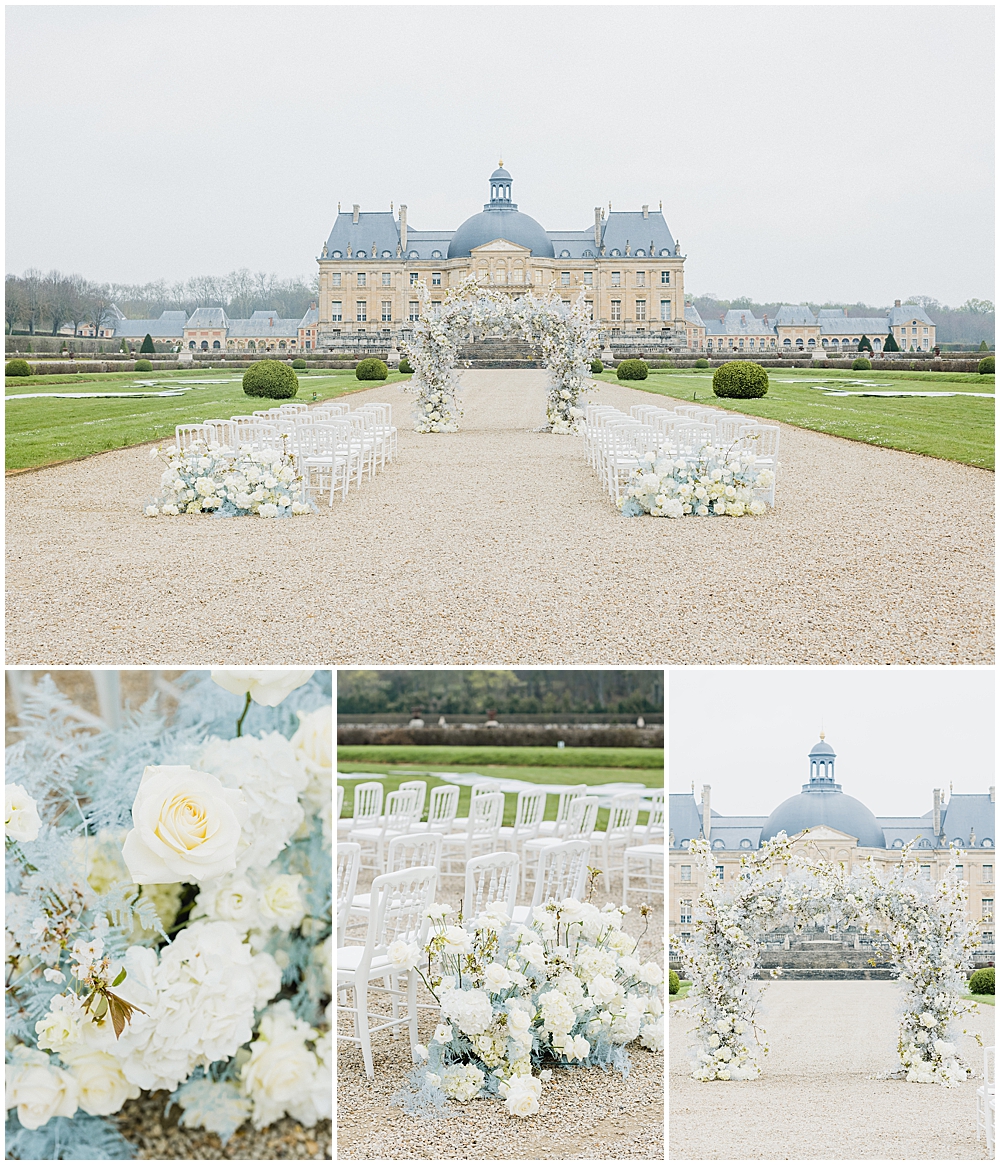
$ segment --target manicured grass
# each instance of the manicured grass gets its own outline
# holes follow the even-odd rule
[[[688,994],[692,985],[692,981],[682,980],[681,979],[679,988],[677,992],[669,995],[670,1001],[678,1001],[685,998]]]
[[[480,773],[484,778],[515,779],[543,784],[594,785],[616,782],[638,783],[650,788],[663,788],[662,758],[659,770],[627,768],[563,767],[520,765],[442,765],[431,762],[424,765],[407,765],[402,773],[385,764],[356,764],[346,761],[340,748],[338,754],[338,768],[356,773],[372,773],[387,774],[381,783],[387,795],[406,781],[423,779],[421,774],[430,770]],[[341,816],[347,818],[353,815],[353,790],[364,778],[347,779],[338,772],[338,782],[345,786],[345,797]],[[517,794],[505,794],[504,824],[512,826],[516,810]],[[467,816],[471,797],[471,786],[460,786],[458,816]],[[546,807],[546,819],[554,819],[557,808],[557,797],[548,797]],[[596,828],[604,828],[609,811],[600,809]],[[433,787],[445,783],[434,777],[428,777],[428,798]],[[591,750],[613,752],[647,750]],[[543,750],[525,749],[517,751],[532,752]],[[640,824],[645,820],[645,814],[640,814]]]
[[[814,385],[827,390],[861,391],[866,387],[852,381],[878,382],[874,389],[895,387],[915,391],[994,392],[995,377],[967,373],[896,372],[796,369],[768,371],[770,382],[767,397],[747,401],[716,398],[712,391],[712,370],[651,370],[647,381],[618,382],[614,373],[604,373],[594,379],[615,382],[681,400],[705,402],[710,405],[850,439],[954,461],[981,468],[994,469],[994,401],[977,397],[830,397]]]
[[[219,369],[154,373],[115,373],[6,379],[6,395],[44,391],[135,391],[137,399],[117,398],[7,400],[6,405],[6,468],[10,470],[46,465],[118,448],[172,437],[176,424],[199,423],[208,418],[226,418],[270,406],[272,402],[244,395],[239,371]],[[315,392],[319,401],[409,378],[393,372],[386,382],[358,382],[352,370],[324,370],[300,375],[298,401],[310,403]],[[140,393],[176,387],[203,379],[221,379],[226,383],[201,385],[193,384],[185,395],[176,397],[142,397]],[[138,384],[142,380],[158,382],[153,388]]]
[[[995,995],[966,994],[962,997],[976,1002],[995,1006]]]
[[[663,749],[641,748],[583,748],[455,746],[400,745],[355,745],[338,747],[338,762],[365,762],[376,765],[406,765],[460,771],[462,766],[513,765],[571,767],[629,768],[656,769],[662,779],[664,756]]]

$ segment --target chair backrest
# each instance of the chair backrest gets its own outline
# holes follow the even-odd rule
[[[428,828],[449,829],[457,814],[460,790],[457,786],[449,785],[442,785],[431,788],[427,822]]]
[[[353,824],[355,828],[377,825],[382,812],[384,789],[380,782],[363,782],[355,787],[353,803]]]
[[[606,835],[608,839],[624,840],[627,844],[635,828],[642,800],[640,795],[630,794],[621,794],[613,797],[611,801]]]
[[[198,443],[209,445],[210,434],[204,425],[186,424],[175,426],[175,445],[180,450],[188,449]]]
[[[344,786],[337,784],[337,811],[336,815],[338,819],[340,818],[343,806],[345,791]]]
[[[441,833],[404,833],[391,839],[388,846],[385,871],[389,873],[408,868],[432,866],[439,869],[443,842]]]
[[[202,423],[209,434],[209,443],[236,450],[238,442],[238,428],[236,422],[229,419],[209,419]]]
[[[504,794],[500,792],[483,793],[471,800],[470,807],[469,828],[471,832],[482,836],[491,835],[496,836],[502,823],[505,801]]]
[[[426,798],[427,786],[427,782],[418,780],[400,783],[399,790],[413,790],[418,792],[418,804],[415,821],[419,821],[422,817]]]
[[[587,788],[586,784],[576,786],[569,786],[560,792],[556,816],[556,823],[557,829],[567,822],[573,801],[578,798],[586,795]]]
[[[498,780],[484,780],[473,783],[471,795],[474,798],[486,793],[500,792],[501,784]]]
[[[371,885],[369,924],[364,959],[367,963],[373,955],[385,952],[389,945],[395,941],[416,942],[423,947],[429,923],[425,913],[433,900],[439,873],[434,867],[412,867],[375,877]]]
[[[532,835],[537,832],[537,828],[543,818],[546,801],[546,794],[544,790],[529,789],[518,792],[517,804],[514,828],[516,834]]]
[[[647,839],[654,834],[662,835],[664,831],[665,801],[663,790],[658,790],[653,794],[651,803],[647,800],[649,806],[647,823],[641,829],[645,832]],[[640,812],[645,807],[640,806]]]
[[[551,899],[560,902],[568,896],[582,900],[586,885],[590,843],[582,840],[573,840],[546,847],[541,853],[541,870],[537,878],[531,906],[537,906]]]
[[[750,425],[745,424],[741,429],[740,436],[740,442],[742,447],[761,457],[773,458],[777,455],[780,431],[778,426],[756,424]]]
[[[465,886],[463,900],[463,924],[468,925],[493,903],[500,903],[510,919],[517,895],[519,859],[516,853],[497,852],[472,858],[466,864]]]
[[[355,893],[361,855],[361,846],[357,843],[344,842],[337,845],[337,915],[338,947],[342,945],[342,937],[349,909]]]
[[[415,822],[419,795],[416,789],[399,789],[388,794],[385,800],[384,831],[408,831],[411,824]]]
[[[589,840],[595,828],[598,809],[598,797],[581,797],[574,800],[571,807],[570,816],[564,829],[563,840]]]

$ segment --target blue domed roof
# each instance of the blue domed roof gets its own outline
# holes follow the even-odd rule
[[[821,739],[812,749],[809,754],[810,757],[821,755],[826,756],[836,756],[835,752],[822,736]]]
[[[501,164],[497,170],[495,170],[491,176],[491,181],[497,179],[505,178],[510,180],[511,176]]]
[[[487,209],[467,219],[454,234],[448,248],[448,258],[469,256],[472,248],[502,238],[530,249],[533,255],[554,258],[554,249],[544,229],[535,219],[514,209]]]

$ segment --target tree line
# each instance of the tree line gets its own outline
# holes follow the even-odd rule
[[[338,672],[338,712],[342,714],[373,715],[388,713],[408,713],[419,707],[425,715],[483,715],[494,709],[499,715],[560,713],[571,714],[646,714],[663,712],[664,688],[662,671],[617,670],[595,671],[476,670],[459,672],[449,671],[350,670]]]
[[[318,277],[280,279],[275,275],[242,268],[223,276],[204,275],[169,285],[163,280],[139,284],[93,282],[80,275],[30,269],[19,276],[10,274],[5,277],[5,331],[56,335],[64,325],[73,324],[74,334],[80,327],[93,326],[96,334],[112,320],[114,304],[128,319],[157,318],[165,310],[184,310],[188,315],[199,307],[222,307],[231,318],[247,318],[256,310],[275,309],[282,318],[301,318],[318,297]]]
[[[936,325],[936,338],[938,343],[965,343],[977,349],[983,340],[991,346],[995,339],[995,307],[992,301],[972,298],[958,307],[950,307],[929,296],[917,295],[906,299],[903,303],[923,306]],[[712,293],[693,297],[691,301],[705,320],[717,319],[730,309],[749,310],[758,318],[767,315],[772,322],[781,306],[807,306],[817,315],[821,308],[847,309],[848,317],[883,317],[888,310],[888,306],[875,306],[861,302],[844,304],[809,302],[793,305],[788,305],[783,301],[757,302],[746,296],[728,300],[719,298]]]

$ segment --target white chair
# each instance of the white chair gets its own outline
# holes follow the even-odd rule
[[[355,787],[351,823],[351,828],[362,828],[378,825],[382,812],[384,789],[380,782],[362,782]]]
[[[449,859],[449,851],[459,849],[463,852],[466,864],[474,855],[473,851],[478,848],[485,848],[486,852],[492,852],[496,848],[498,832],[502,822],[504,810],[504,794],[499,792],[491,792],[474,797],[470,803],[470,815],[466,830],[443,835],[444,860]],[[450,864],[444,872],[450,872]]]
[[[427,789],[427,782],[417,780],[400,783],[399,790],[415,790],[418,794],[418,803],[414,827],[420,827],[426,799]]]
[[[209,434],[209,443],[235,451],[238,449],[238,427],[235,421],[227,419],[208,419],[202,423]]]
[[[360,863],[361,848],[358,843],[345,842],[337,844],[337,947],[343,946],[348,914],[354,897]]]
[[[518,792],[515,820],[513,826],[501,826],[498,839],[498,845],[515,853],[519,852],[520,847],[523,841],[537,836],[543,818],[546,802],[546,791],[539,789],[527,789]]]
[[[515,905],[517,893],[519,858],[515,853],[495,852],[471,858],[466,865],[464,893],[462,902],[463,924],[467,927],[493,903],[499,903],[510,919]]]
[[[471,799],[487,793],[499,792],[501,788],[501,783],[496,780],[482,780],[474,783],[471,787]],[[469,817],[455,817],[453,824],[453,831],[460,831],[468,829]],[[471,813],[471,803],[470,805],[470,815]]]
[[[426,911],[433,900],[439,872],[432,867],[416,867],[376,877],[372,884],[372,908],[364,946],[342,947],[337,950],[337,974],[338,994],[352,990],[355,1006],[343,1009],[353,1013],[355,1035],[350,1036],[338,1034],[338,1039],[361,1045],[366,1077],[371,1080],[374,1076],[371,1034],[387,1028],[398,1028],[402,1022],[408,1025],[412,1060],[417,1058],[417,976],[415,972],[406,973],[406,990],[395,987],[372,987],[372,980],[401,979],[387,954],[389,946],[397,940],[424,947],[429,927]],[[394,1001],[406,997],[405,1015],[394,1014],[390,1017],[368,1011],[369,991],[386,992]],[[371,1019],[386,1021],[372,1025]]]
[[[589,842],[577,840],[557,843],[543,850],[540,857],[541,868],[536,878],[534,890],[530,906],[515,906],[511,914],[512,921],[516,923],[528,923],[534,907],[551,900],[560,902],[569,896],[582,901],[585,890],[588,874],[587,869],[590,847]]]
[[[308,490],[314,488],[321,494],[327,481],[329,489],[329,504],[332,508],[334,493],[340,488],[342,500],[346,498],[355,464],[359,464],[357,452],[352,445],[353,433],[348,422],[332,420],[325,424],[296,424],[294,435],[296,466],[303,479],[303,489]]]
[[[210,442],[210,431],[203,425],[185,424],[175,426],[175,439],[174,443],[178,450],[187,450],[198,444],[208,446]]]
[[[625,848],[631,844],[641,802],[640,796],[632,794],[622,794],[612,798],[610,808],[607,829],[594,831],[590,839],[592,845],[600,849],[601,861],[606,892],[611,893],[611,870],[613,858],[613,850],[618,847]]]
[[[337,784],[337,799],[336,801],[337,817],[339,821],[343,806],[345,791],[344,786]]]
[[[976,1099],[977,1140],[985,1133],[988,1155],[992,1159],[995,1136],[995,1046],[984,1047],[984,1084],[976,1089]]]
[[[651,798],[647,795],[646,799],[640,803],[639,812],[648,811],[647,822],[636,825],[633,832],[633,844],[655,844],[664,837],[664,790],[658,790],[653,793]]]
[[[581,840],[589,842],[595,827],[598,810],[598,797],[583,796],[574,798],[570,804],[569,815],[561,835],[556,837],[537,837],[523,842],[524,861],[522,867],[522,888],[524,879],[524,869],[532,855],[537,855],[536,864],[536,881],[539,875],[541,866],[541,856],[545,849],[563,841]]]
[[[400,789],[388,794],[385,800],[385,811],[378,823],[350,829],[348,840],[374,844],[374,865],[364,867],[377,869],[381,873],[385,872],[385,848],[388,841],[397,836],[409,833],[415,818],[419,795],[416,790],[404,790]]]
[[[440,834],[428,833],[416,834],[410,833],[392,838],[388,844],[386,858],[386,873],[395,873],[408,868],[425,867],[440,868],[442,847]],[[367,919],[370,911],[371,892],[359,894],[355,893],[350,904],[349,913],[359,915]]]
[[[538,832],[539,836],[550,836],[558,839],[564,829],[569,817],[572,801],[587,794],[588,785],[567,786],[559,794],[555,820],[550,821],[543,820],[540,824]]]
[[[345,840],[353,823],[349,818],[345,819],[341,816],[343,807],[345,789],[343,785],[337,784],[337,824],[338,840],[342,834]]]
[[[417,832],[434,832],[445,834],[452,832],[454,828],[460,793],[460,788],[452,785],[442,785],[431,788],[427,822],[416,822],[411,828]]]
[[[626,847],[623,852],[623,890],[622,903],[627,906],[630,887],[630,879],[636,876],[635,866],[640,866],[644,869],[640,876],[645,878],[645,893],[664,895],[664,845],[650,844]]]
[[[740,432],[739,442],[741,449],[754,454],[756,469],[770,469],[776,478],[777,474],[777,461],[780,432],[779,426],[756,423],[742,425]],[[764,494],[769,504],[773,507],[775,500],[776,479]]]

